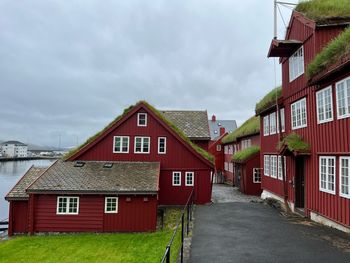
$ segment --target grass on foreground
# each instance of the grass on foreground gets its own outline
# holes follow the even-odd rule
[[[11,262],[19,263],[24,262],[28,263],[35,262],[73,262],[132,262],[159,262],[172,235],[176,220],[180,215],[180,210],[171,209],[165,216],[165,229],[152,233],[126,233],[104,234],[68,234],[37,236],[19,236],[7,241],[0,242],[0,262],[4,263]],[[171,261],[175,263],[180,245],[180,232],[176,235],[175,242],[171,249]]]

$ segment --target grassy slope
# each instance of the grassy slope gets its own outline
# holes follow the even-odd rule
[[[69,234],[42,236],[27,236],[17,237],[7,241],[0,242],[0,262],[4,263],[11,262],[21,263],[42,262],[75,262],[145,262],[159,262],[161,258],[173,232],[174,227],[179,216],[179,210],[169,210],[165,215],[166,230],[158,231],[154,233],[127,233],[105,234]],[[172,262],[175,262],[180,245],[180,238],[181,230],[176,235],[174,246],[172,248]]]
[[[276,104],[276,96],[277,98],[277,99],[281,97],[282,93],[282,87],[276,87],[263,97],[256,105],[255,110],[256,114],[258,114],[263,110],[275,104]]]
[[[312,0],[308,1],[302,1],[296,6],[295,10],[302,13],[307,17],[316,21],[325,21],[329,19],[340,17],[350,17],[350,0]]]
[[[311,78],[319,73],[336,62],[344,56],[350,53],[350,26],[341,34],[329,43],[313,60],[309,65],[307,69],[307,77]]]
[[[256,133],[259,132],[260,128],[260,118],[256,116],[253,116],[245,122],[233,132],[227,135],[222,139],[222,143],[229,143],[234,141],[239,137],[241,137],[251,135]]]

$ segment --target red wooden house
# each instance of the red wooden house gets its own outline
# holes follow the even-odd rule
[[[292,14],[285,40],[273,40],[269,52],[269,57],[279,57],[282,65],[282,92],[279,99],[274,99],[256,111],[261,117],[261,164],[264,168],[264,175],[262,179],[263,197],[272,197],[282,201],[286,198],[292,210],[315,220],[349,232],[350,222],[350,190],[349,186],[350,176],[350,109],[349,54],[338,52],[337,57],[332,55],[327,45],[332,45],[343,51],[350,50],[342,47],[350,42],[349,29],[343,32],[350,22],[350,18],[343,15],[336,16],[336,8],[322,8],[331,10],[331,14],[322,14],[314,17],[315,11],[323,2],[310,1],[298,5]],[[277,106],[281,111],[281,116],[285,115],[285,126],[280,135],[277,131]],[[282,157],[286,160],[286,166],[282,170]],[[341,33],[343,41],[338,39],[332,40]],[[287,178],[282,178],[284,169]]]
[[[5,198],[10,202],[9,234],[25,232],[81,232],[154,231],[156,227],[158,205],[184,205],[193,189],[196,204],[208,203],[211,199],[211,174],[213,170],[212,159],[209,154],[189,140],[188,137],[205,139],[204,131],[209,132],[206,115],[202,124],[196,118],[201,118],[206,112],[191,113],[191,118],[183,118],[185,113],[176,115],[171,123],[166,114],[155,109],[145,102],[141,102],[127,110],[103,130],[63,160],[58,161],[45,170],[32,168],[27,172]],[[191,120],[186,126],[187,130],[183,131],[173,123],[177,121],[182,123]]]
[[[226,146],[231,146],[233,154],[229,152],[226,156],[226,161],[230,175],[232,175],[233,184],[239,188],[241,192],[250,195],[260,195],[261,191],[261,176],[259,148],[260,144],[260,138],[259,134],[260,126],[258,117],[252,117],[245,122],[232,133],[226,136],[223,140]]]

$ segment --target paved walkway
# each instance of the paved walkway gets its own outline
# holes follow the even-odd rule
[[[319,225],[298,217],[284,217],[276,210],[262,203],[250,202],[250,200],[256,201],[255,197],[240,197],[240,193],[225,186],[215,186],[213,192],[214,204],[205,206],[197,206],[195,212],[195,223],[191,248],[190,262],[271,262],[309,262],[326,263],[350,262],[350,235]],[[226,191],[238,196],[226,196],[222,194]],[[226,202],[231,198],[232,202]]]

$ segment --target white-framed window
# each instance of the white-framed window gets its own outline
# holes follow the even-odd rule
[[[303,46],[301,46],[289,59],[289,79],[291,83],[294,79],[295,79],[300,76],[304,73],[304,55]]]
[[[282,108],[278,111],[280,112],[281,126],[281,131],[284,132],[285,132],[285,110],[286,109]],[[281,132],[279,130],[279,115],[277,114],[276,122],[277,132],[277,133]]]
[[[137,126],[143,126],[143,127],[147,126],[147,113],[138,113],[137,116]]]
[[[340,196],[347,198],[350,198],[350,156],[346,156],[348,157],[340,157],[339,161],[340,165],[340,177],[339,175],[340,183]]]
[[[194,172],[186,172],[185,175],[185,185],[188,186],[193,186],[194,184]]]
[[[216,151],[220,152],[221,150],[221,145],[219,144],[217,145],[216,146]]]
[[[348,117],[350,117],[350,77],[336,83],[336,90],[337,110],[337,118],[340,119]]]
[[[181,186],[181,172],[175,171],[177,172],[173,172],[172,175],[172,185],[175,186]]]
[[[58,196],[57,199],[57,208],[56,213],[59,214],[68,214],[77,215],[79,212],[79,197],[63,196]]]
[[[269,126],[269,116],[264,116],[263,120],[263,124],[264,136],[268,136],[270,131]]]
[[[253,183],[261,183],[261,168],[253,168]]]
[[[233,163],[229,163],[229,171],[233,173]]]
[[[306,127],[307,125],[306,105],[306,98],[304,98],[302,99],[297,101],[292,104],[291,105],[291,113],[292,129],[296,129]]]
[[[114,136],[114,144],[113,153],[129,153],[129,136]]]
[[[276,134],[276,112],[274,112],[269,115],[270,134]]]
[[[264,155],[264,174],[265,176],[269,176],[270,172],[270,156],[268,155]]]
[[[158,137],[158,154],[166,154],[166,141],[167,143],[166,137]]]
[[[227,154],[228,154],[228,146],[226,146],[228,145],[224,146],[224,153]]]
[[[118,213],[118,197],[105,197],[105,213]]]
[[[224,162],[224,170],[227,171],[228,171],[229,167],[228,168],[228,163],[226,162]]]
[[[270,158],[270,176],[273,178],[277,178],[277,156],[275,155],[271,155]]]
[[[228,147],[228,154],[233,154],[233,147],[234,146],[230,145]]]
[[[278,179],[283,180],[282,169],[282,156],[278,156]],[[284,155],[284,175],[286,178],[286,158]]]
[[[150,137],[135,137],[134,149],[134,153],[150,153]]]
[[[319,159],[319,173],[320,187],[320,191],[326,192],[331,194],[335,194],[335,180],[336,162],[336,158],[333,156],[320,156]]]
[[[244,139],[246,140],[242,140],[241,143],[242,150],[243,150],[250,147],[251,145],[251,139]]]
[[[318,124],[328,122],[333,120],[333,114],[332,95],[332,86],[325,88],[317,92],[316,93],[317,122],[320,123]]]

